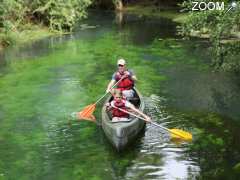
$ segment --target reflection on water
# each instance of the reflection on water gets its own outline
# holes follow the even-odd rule
[[[194,177],[198,174],[200,170],[198,165],[193,157],[189,158],[187,151],[187,144],[174,142],[170,141],[169,133],[161,129],[151,125],[147,125],[147,130],[143,139],[142,140],[142,147],[140,152],[137,157],[134,161],[134,165],[129,170],[127,176],[132,178],[136,178],[136,174],[145,179],[175,179],[181,177],[182,179],[186,179],[190,177]],[[164,110],[163,104],[164,99],[159,97],[153,94],[150,98],[145,98],[146,105],[147,109],[147,113],[150,114],[153,119],[158,121],[158,123],[162,125],[171,120],[171,116],[168,115]],[[143,170],[145,173],[141,174]]]

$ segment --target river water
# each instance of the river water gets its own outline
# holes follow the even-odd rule
[[[201,40],[184,40],[176,34],[177,24],[166,18],[155,19],[141,16],[114,14],[110,12],[99,12],[90,14],[90,18],[82,22],[73,34],[62,36],[50,37],[34,43],[19,47],[9,48],[0,55],[0,179],[90,179],[94,180],[111,179],[236,179],[238,175],[236,171],[236,164],[240,162],[239,130],[240,124],[240,81],[239,76],[231,73],[213,71],[211,64],[211,56],[207,49],[209,44]],[[138,140],[123,152],[119,153],[115,151],[106,139],[100,126],[88,121],[77,121],[70,115],[98,99],[105,91],[106,86],[116,68],[116,60],[121,57],[127,60],[129,68],[133,69],[139,79],[137,86],[144,96],[146,107],[146,112],[153,120],[166,127],[183,129],[193,134],[193,142],[171,141],[167,132],[148,124]],[[102,104],[99,104],[95,112],[98,121],[101,120],[100,112]]]

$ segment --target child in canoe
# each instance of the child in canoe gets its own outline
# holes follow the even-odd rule
[[[108,110],[111,110],[112,116],[112,122],[126,122],[130,121],[129,115],[127,112],[129,111],[134,112],[144,117],[147,121],[151,121],[151,118],[136,108],[135,107],[135,106],[124,98],[121,90],[116,89],[113,93],[114,98],[111,102],[107,104]]]

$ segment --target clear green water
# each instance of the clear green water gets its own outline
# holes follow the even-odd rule
[[[239,132],[240,83],[238,75],[215,72],[209,67],[211,58],[206,50],[206,45],[197,40],[193,42],[181,40],[176,34],[176,24],[166,19],[147,19],[140,17],[125,15],[121,23],[116,22],[115,15],[110,13],[99,13],[85,22],[91,25],[98,25],[97,28],[81,30],[79,26],[74,34],[61,37],[52,37],[24,47],[17,47],[6,50],[1,56],[0,81],[0,179],[90,179],[94,180],[109,179],[191,179],[199,178],[206,179],[235,179],[238,175],[234,167],[240,161]],[[146,113],[159,123],[169,128],[181,128],[192,133],[194,137],[193,143],[182,143],[170,141],[167,133],[150,125],[146,127],[145,131],[137,141],[125,151],[121,153],[117,153],[106,140],[102,131],[101,127],[87,121],[80,122],[71,118],[72,113],[93,102],[104,93],[107,84],[116,66],[116,60],[119,56],[128,60],[128,66],[134,70],[139,80],[137,87],[143,93],[146,105]],[[96,110],[95,116],[100,120],[101,103]]]

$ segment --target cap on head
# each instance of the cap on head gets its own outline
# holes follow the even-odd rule
[[[119,65],[125,65],[126,63],[127,62],[123,59],[119,59],[117,63]]]

